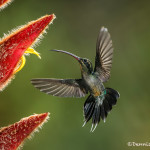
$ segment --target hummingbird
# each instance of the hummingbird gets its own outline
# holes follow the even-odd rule
[[[71,53],[66,51],[53,49],[52,51],[64,53],[69,55],[76,59],[79,63],[81,72],[81,79],[65,79],[43,78],[36,78],[31,80],[31,83],[38,89],[42,92],[55,96],[64,97],[75,97],[79,98],[83,97],[87,94],[90,93],[84,104],[83,108],[84,122],[83,126],[90,120],[92,120],[92,124],[91,131],[92,133],[96,128],[100,121],[101,120],[105,121],[108,114],[111,110],[113,105],[117,104],[117,100],[120,96],[119,92],[111,88],[105,88],[104,84],[110,77],[110,71],[112,66],[113,50],[112,40],[107,28],[103,27],[100,30],[97,40],[96,47],[95,68],[93,68],[93,66],[90,60],[86,58],[82,58]]]

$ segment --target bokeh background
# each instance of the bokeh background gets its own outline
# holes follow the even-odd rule
[[[4,91],[0,93],[0,126],[6,126],[34,113],[51,112],[50,120],[45,124],[40,132],[35,134],[34,138],[30,141],[26,142],[23,149],[26,150],[110,150],[146,149],[150,147],[129,147],[126,142],[139,142],[141,143],[150,142],[150,93],[149,89],[150,65],[150,2],[137,0],[136,1],[126,0],[84,0],[80,1],[58,0],[14,0],[14,2],[0,13],[0,33],[1,37],[10,30],[16,27],[24,24],[29,21],[34,20],[46,14],[50,14],[54,13],[57,17],[49,28],[44,38],[36,48],[37,51],[41,53],[42,59],[40,60],[34,55],[27,57],[27,61],[25,66],[20,72],[16,74],[16,78],[12,82]],[[79,56],[89,58],[94,64],[96,41],[99,31],[103,25],[108,28],[112,38],[115,50],[114,51],[113,66],[111,72],[111,78],[106,86],[111,87],[119,91],[121,96],[117,104],[108,116],[106,123],[101,122],[94,133],[90,133],[91,121],[82,129],[83,119],[83,105],[86,98],[77,99],[75,98],[62,98],[50,96],[40,92],[31,85],[30,79],[38,77],[65,78],[80,78],[80,70],[77,61],[66,55],[48,51],[55,48],[69,51]]]

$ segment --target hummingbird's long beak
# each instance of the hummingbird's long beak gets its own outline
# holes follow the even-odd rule
[[[50,51],[54,51],[64,53],[69,55],[73,57],[80,62],[80,57],[77,56],[73,54],[66,51],[53,49],[54,50],[50,50]]]

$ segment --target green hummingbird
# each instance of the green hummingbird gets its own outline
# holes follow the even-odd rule
[[[105,123],[105,120],[108,114],[112,108],[112,106],[116,104],[117,100],[120,96],[118,92],[115,90],[111,88],[105,88],[103,83],[107,81],[109,81],[108,80],[110,76],[110,72],[112,65],[113,49],[111,37],[107,29],[107,28],[102,27],[100,30],[97,40],[96,47],[95,68],[94,69],[90,60],[86,58],[82,58],[68,52],[60,50],[50,50],[53,51],[64,53],[69,55],[73,57],[78,61],[80,65],[82,79],[61,79],[45,78],[41,78],[33,79],[32,78],[31,83],[42,92],[55,96],[64,97],[79,97],[77,98],[84,97],[89,92],[90,94],[86,100],[84,104],[83,110],[84,114],[84,122],[83,127],[92,117],[92,124],[91,131],[93,132],[96,128],[101,118]]]

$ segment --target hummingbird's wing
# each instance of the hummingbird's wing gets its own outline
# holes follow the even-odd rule
[[[35,87],[39,89],[40,91],[45,93],[48,94],[55,96],[64,97],[83,97],[89,92],[84,88],[83,84],[84,86],[82,79],[51,79],[45,78],[45,79],[40,78],[38,79],[32,79],[31,82],[34,86]]]
[[[113,49],[111,37],[107,29],[107,28],[102,27],[100,31],[99,35],[97,39],[96,50],[95,67],[94,72],[99,76],[101,81],[104,82],[105,82],[109,79],[110,75],[110,72],[112,65]]]

